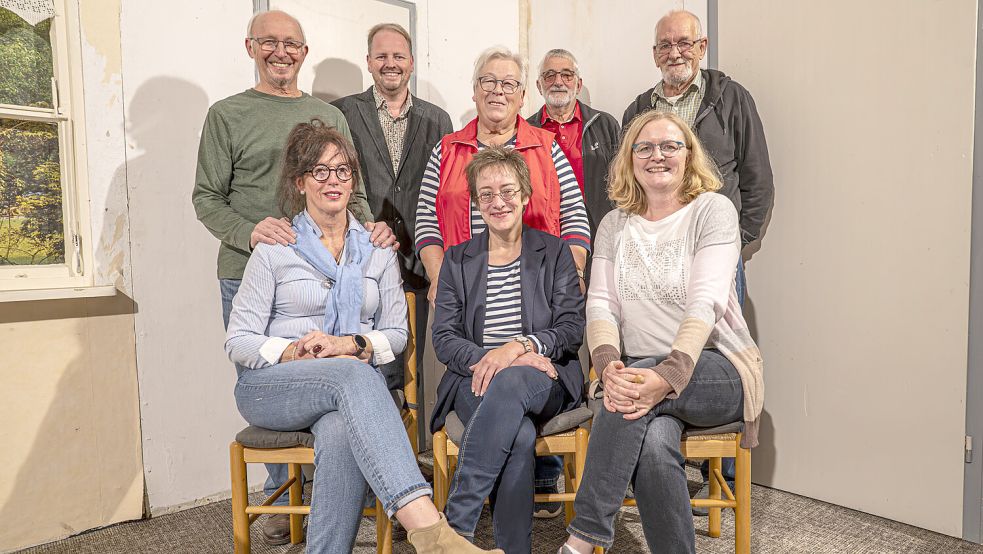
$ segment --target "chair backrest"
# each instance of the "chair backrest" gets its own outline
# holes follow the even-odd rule
[[[414,452],[418,452],[418,442],[417,431],[418,425],[417,390],[418,386],[417,379],[417,363],[416,344],[417,330],[416,307],[416,293],[406,291],[405,296],[407,307],[407,316],[409,336],[404,354],[404,397],[409,419],[407,423],[407,429]]]

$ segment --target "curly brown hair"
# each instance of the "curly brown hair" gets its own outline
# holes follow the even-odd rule
[[[352,169],[352,178],[349,182],[353,187],[359,178],[360,170],[357,152],[351,142],[335,128],[326,124],[320,118],[312,118],[309,122],[296,125],[288,136],[282,157],[282,166],[276,194],[278,206],[283,216],[290,218],[305,209],[306,203],[297,186],[298,180],[303,178],[304,174],[316,165],[329,145],[334,145],[344,157],[346,162]]]

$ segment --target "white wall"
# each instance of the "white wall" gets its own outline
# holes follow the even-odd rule
[[[252,12],[252,3],[240,0],[205,2],[182,0],[164,3],[124,2],[121,21],[124,97],[126,108],[126,170],[130,208],[134,299],[137,303],[136,328],[146,485],[152,513],[229,490],[228,445],[243,424],[233,401],[234,369],[223,353],[224,336],[216,268],[217,242],[196,219],[190,199],[193,187],[198,139],[208,105],[253,85],[253,65],[243,46],[244,28]],[[191,40],[190,46],[174,47],[174,40]],[[260,469],[254,471],[254,483],[262,477]]]
[[[720,67],[752,92],[765,125],[775,174],[776,200],[768,231],[748,267],[749,311],[765,361],[766,398],[760,446],[753,454],[753,475],[756,482],[960,537],[961,532],[967,353],[967,327],[977,2],[966,0],[948,2],[832,0],[820,3],[758,0],[720,3]]]

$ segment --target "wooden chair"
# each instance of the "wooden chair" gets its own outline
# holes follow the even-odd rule
[[[709,459],[710,465],[709,487],[711,493],[707,499],[691,499],[691,507],[704,507],[709,509],[708,535],[715,538],[719,537],[721,532],[721,508],[732,508],[735,514],[735,554],[748,554],[750,550],[750,510],[751,506],[750,493],[750,450],[740,446],[744,425],[742,421],[721,426],[709,428],[688,427],[684,429],[680,449],[686,459]],[[735,490],[731,490],[721,472],[722,458],[735,457]],[[635,498],[625,498],[624,506],[636,506]],[[589,374],[593,382],[598,378],[592,367]],[[600,554],[605,551],[600,548],[594,548],[595,554]]]
[[[565,493],[534,494],[534,502],[563,502],[565,507],[565,516],[567,524],[574,517],[573,504],[583,471],[589,437],[589,431],[580,425],[590,419],[592,414],[589,408],[583,406],[574,410],[561,414],[547,422],[540,431],[535,443],[535,456],[563,456],[564,464]],[[446,505],[459,451],[459,445],[464,432],[464,426],[456,414],[452,412],[447,416],[444,428],[436,432],[433,437],[434,467],[434,500],[438,509],[443,511]]]
[[[290,514],[291,543],[298,544],[304,540],[302,526],[303,516],[310,514],[310,506],[303,505],[300,478],[303,464],[314,464],[314,436],[305,431],[283,433],[250,426],[238,434],[230,446],[234,553],[239,554],[250,554],[249,526],[262,514]],[[415,294],[407,293],[409,336],[404,356],[404,369],[405,383],[403,389],[393,394],[394,400],[399,409],[414,453],[418,453],[417,428],[417,387]],[[247,463],[280,463],[288,465],[289,479],[260,506],[248,505]],[[378,500],[375,507],[364,509],[363,515],[376,518],[377,550],[378,554],[392,554],[392,525]],[[272,503],[289,490],[289,506],[273,506]]]

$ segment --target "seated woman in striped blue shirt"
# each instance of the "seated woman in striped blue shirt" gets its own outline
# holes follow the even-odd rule
[[[466,170],[471,200],[480,212],[487,231],[447,250],[440,272],[432,339],[437,358],[448,367],[439,384],[431,429],[439,430],[452,410],[466,426],[446,511],[451,528],[466,536],[473,536],[486,496],[491,499],[496,545],[508,552],[531,552],[536,426],[579,404],[584,383],[577,353],[584,335],[584,301],[573,256],[567,244],[559,237],[523,225],[523,213],[532,192],[529,169],[520,151],[502,146],[494,146],[475,153]]]
[[[395,517],[408,531],[408,538],[418,552],[483,552],[452,531],[431,501],[432,490],[422,476],[379,367],[404,349],[407,339],[406,308],[396,254],[392,250],[372,247],[368,233],[346,209],[359,169],[354,147],[337,131],[316,119],[296,126],[288,137],[278,191],[281,211],[294,215],[292,225],[297,237],[291,246],[258,244],[250,258],[233,305],[225,348],[231,360],[248,368],[239,377],[234,391],[238,408],[249,424],[282,432],[310,428],[315,437],[315,474],[307,541],[307,553],[351,551],[354,546],[367,480],[390,517]]]

